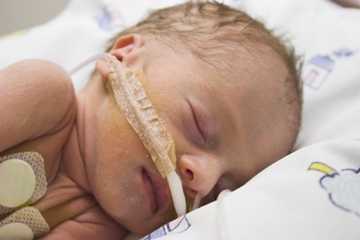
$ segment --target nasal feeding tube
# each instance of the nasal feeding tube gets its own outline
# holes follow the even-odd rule
[[[137,134],[154,161],[155,165],[162,177],[166,178],[168,183],[174,205],[175,210],[178,216],[186,214],[186,201],[185,196],[180,178],[176,172],[176,163],[175,144],[173,138],[167,130],[163,121],[157,113],[145,91],[140,80],[145,75],[140,71],[135,71],[126,67],[115,57],[109,54],[100,54],[90,58],[69,72],[71,76],[73,74],[89,63],[98,59],[103,59],[110,68],[110,72],[108,76],[108,81],[110,81],[116,102],[123,111],[129,123]],[[193,204],[192,209],[198,208],[201,196],[197,195]]]

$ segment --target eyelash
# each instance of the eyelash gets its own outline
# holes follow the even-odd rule
[[[200,120],[199,120],[194,108],[193,107],[191,103],[189,101],[189,105],[191,110],[192,118],[195,124],[197,131],[199,134],[202,140],[202,144],[203,143],[205,144],[207,141],[207,136],[206,134],[200,125]]]

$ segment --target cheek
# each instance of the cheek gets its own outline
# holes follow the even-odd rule
[[[94,193],[105,209],[109,209],[109,212],[113,211],[117,212],[116,208],[119,206],[119,202],[130,202],[129,198],[133,191],[137,186],[138,176],[146,158],[147,154],[142,144],[133,130],[125,118],[113,103],[109,102],[100,107],[97,114],[99,120],[96,127],[97,136],[96,134],[95,154],[94,175],[92,178],[94,179],[93,188]],[[136,195],[133,200],[136,201]]]
[[[125,161],[132,158],[139,158],[145,154],[145,150],[141,142],[132,128],[129,124],[119,108],[112,101],[108,101],[98,112],[99,117],[97,118],[101,120],[99,120],[97,126],[97,147],[100,148],[97,155],[103,158],[105,157],[117,161]]]

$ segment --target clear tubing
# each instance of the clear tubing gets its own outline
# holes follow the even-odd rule
[[[170,190],[175,210],[178,216],[183,216],[186,212],[186,202],[185,195],[183,190],[182,183],[180,178],[175,171],[172,171],[166,176]]]
[[[195,197],[192,208],[192,210],[194,210],[200,207],[201,199],[200,193],[199,195],[198,193]]]
[[[101,58],[105,58],[107,54],[108,53],[100,53],[102,54],[98,54],[91,57],[85,60],[75,67],[69,71],[69,75],[73,75],[74,74],[80,70],[87,65]]]

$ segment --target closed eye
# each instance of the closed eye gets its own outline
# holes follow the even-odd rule
[[[197,134],[196,133],[198,140],[199,138],[200,144],[204,144],[207,142],[207,138],[206,133],[202,127],[201,125],[202,125],[199,118],[198,114],[196,110],[189,100],[187,100],[188,103],[190,108],[192,117],[193,125],[195,126]]]

